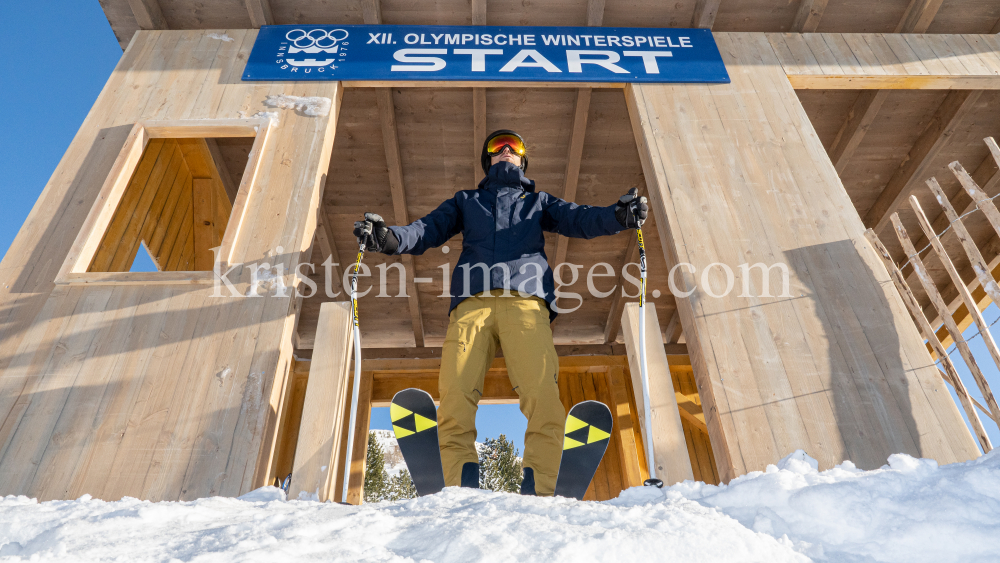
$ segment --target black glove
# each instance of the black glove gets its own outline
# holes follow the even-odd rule
[[[615,212],[615,216],[617,220],[624,228],[629,229],[640,227],[647,218],[649,210],[646,197],[637,198],[638,188],[632,187],[629,192],[621,197],[616,205]]]
[[[395,235],[386,225],[385,221],[380,215],[373,213],[365,213],[363,221],[355,222],[353,234],[358,238],[359,244],[364,244],[367,251],[381,252],[387,254],[394,254],[398,246],[398,240]]]

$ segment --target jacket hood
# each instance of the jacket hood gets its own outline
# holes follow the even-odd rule
[[[504,187],[520,188],[527,192],[535,192],[535,181],[525,177],[523,170],[519,167],[509,162],[502,161],[491,166],[486,176],[478,185],[479,188],[492,188],[497,189]]]

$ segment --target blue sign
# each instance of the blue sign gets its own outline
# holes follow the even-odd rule
[[[298,81],[303,80],[388,81],[432,80],[439,81],[728,83],[729,77],[711,32],[705,29],[649,28],[432,26],[348,25],[276,25],[261,27],[245,69],[242,80]]]

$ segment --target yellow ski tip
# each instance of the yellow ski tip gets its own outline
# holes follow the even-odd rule
[[[587,426],[587,424],[581,420],[569,414],[567,417],[565,428],[565,432],[569,433],[579,429]]]
[[[390,416],[392,423],[408,415],[412,414],[412,411],[404,408],[394,403],[391,403],[390,410]]]
[[[404,428],[394,425],[393,426],[393,430],[394,434],[397,439],[408,436],[414,434],[414,432]]]
[[[610,434],[600,429],[595,426],[591,425],[589,429],[588,441],[586,442],[589,444],[602,440],[609,438]]]
[[[564,450],[567,450],[585,445],[583,443],[568,437],[564,437]]]

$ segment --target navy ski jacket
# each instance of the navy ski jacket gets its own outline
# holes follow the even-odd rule
[[[452,296],[449,312],[466,298],[488,290],[509,288],[513,294],[518,291],[544,299],[549,307],[551,321],[556,315],[551,306],[555,296],[554,278],[544,250],[544,232],[552,232],[571,237],[584,238],[616,234],[624,229],[615,218],[615,205],[604,207],[583,206],[568,202],[544,192],[535,192],[535,181],[525,178],[520,168],[508,162],[501,162],[492,166],[477,189],[460,191],[426,216],[406,226],[390,226],[399,242],[396,254],[422,254],[428,249],[440,246],[458,233],[463,235],[462,252],[452,277],[450,289]]]

